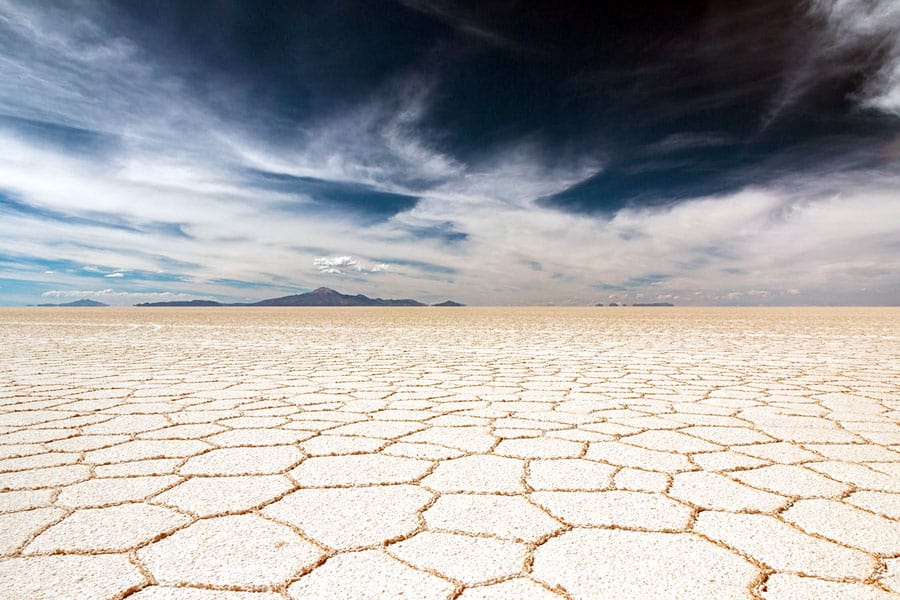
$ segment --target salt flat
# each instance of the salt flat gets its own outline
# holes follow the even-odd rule
[[[465,308],[353,309],[0,309],[0,598],[88,598],[269,600],[279,598],[722,598],[897,599],[900,587],[900,309]]]

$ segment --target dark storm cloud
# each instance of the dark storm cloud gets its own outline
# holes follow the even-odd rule
[[[489,3],[482,3],[469,7],[451,1],[439,0],[398,0],[404,5],[412,9],[437,17],[462,32],[480,39],[494,45],[514,48],[515,44],[508,39],[503,37],[496,32],[485,28],[478,16],[479,9],[489,8]]]
[[[369,185],[335,181],[329,181],[311,177],[303,177],[255,170],[248,173],[248,180],[252,185],[297,196],[298,201],[291,203],[281,203],[276,206],[283,210],[323,214],[334,213],[354,215],[365,223],[376,223],[413,208],[419,200],[414,196],[383,191]]]
[[[199,3],[176,1],[117,3],[110,5],[111,29],[136,41],[155,60],[166,64],[169,71],[181,75],[195,94],[230,117],[250,118],[252,126],[264,128],[271,137],[293,137],[301,133],[299,127],[369,98],[374,91],[400,73],[417,66],[438,40],[454,36],[452,28],[433,18],[392,2],[356,2],[348,0],[312,0],[301,2],[259,2],[220,0]],[[228,90],[232,97],[221,97],[222,90]]]
[[[611,158],[600,173],[559,193],[538,199],[541,205],[579,212],[610,215],[627,206],[658,206],[705,196],[731,193],[752,185],[762,185],[794,175],[812,174],[826,170],[834,172],[857,169],[875,169],[884,165],[882,148],[888,142],[892,123],[897,119],[882,115],[872,115],[865,124],[848,125],[858,131],[801,130],[802,125],[791,123],[782,128],[772,128],[768,134],[736,145],[686,148],[682,150],[666,150],[658,156],[649,157],[638,148],[639,154],[633,155],[625,148],[617,158]]]
[[[561,5],[555,2],[452,2],[448,1],[256,3],[220,0],[212,3],[130,3],[113,5],[113,29],[139,41],[147,52],[168,62],[201,97],[228,117],[241,117],[273,138],[307,136],[303,125],[373,97],[412,72],[435,83],[430,103],[417,128],[444,154],[468,165],[522,140],[532,142],[548,167],[590,156],[604,163],[602,172],[564,191],[538,199],[541,205],[574,212],[611,214],[626,206],[654,206],[706,195],[726,193],[811,169],[849,154],[855,162],[847,168],[871,167],[886,159],[879,149],[889,143],[898,125],[897,116],[858,106],[891,53],[890,27],[836,41],[829,34],[828,12],[811,10],[807,1],[634,3],[598,2]],[[369,200],[381,218],[393,214],[386,197]],[[340,194],[324,193],[340,206]],[[414,186],[406,186],[427,192],[427,181]]]

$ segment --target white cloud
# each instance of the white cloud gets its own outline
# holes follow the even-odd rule
[[[900,3],[895,0],[813,0],[809,5],[812,14],[826,20],[828,27],[826,47],[815,49],[828,55],[855,48],[867,47],[871,56],[883,55],[881,66],[865,84],[863,104],[887,112],[900,115]]]
[[[862,89],[856,98],[849,98],[864,107],[900,115],[900,3],[895,0],[811,0],[805,4],[809,21],[796,31],[796,43],[785,67],[782,87],[770,108],[766,123],[773,122],[789,107],[823,81],[834,76],[845,77],[867,72],[868,79],[861,82]]]
[[[349,269],[358,270],[359,263],[350,256],[340,256],[332,258],[324,257],[318,258],[313,261],[316,268],[319,272],[333,274],[340,274]]]
[[[109,278],[120,278],[124,277],[124,274],[120,272],[115,272],[104,275],[104,277]]]
[[[318,272],[329,274],[342,274],[346,272],[367,273],[379,273],[389,269],[389,265],[385,263],[378,263],[371,267],[366,266],[350,256],[336,256],[334,257],[324,257],[316,258],[313,262]]]
[[[465,174],[465,167],[451,157],[435,149],[417,133],[416,126],[425,114],[433,85],[427,78],[411,72],[403,79],[389,81],[369,102],[352,107],[330,118],[311,125],[307,143],[299,146],[272,147],[264,141],[251,138],[240,132],[220,131],[216,139],[243,162],[255,168],[298,176],[357,182],[385,187],[392,191],[405,192],[402,181],[439,181]]]

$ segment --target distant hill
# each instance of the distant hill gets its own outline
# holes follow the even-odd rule
[[[56,304],[38,304],[39,307],[105,307],[110,305],[101,302],[89,299],[80,299],[75,301],[66,303]]]
[[[462,307],[466,305],[461,303],[450,300],[448,300],[443,302],[434,304],[431,306],[440,307]]]
[[[675,304],[664,302],[657,303],[636,303],[632,306],[639,307],[673,307]]]
[[[138,307],[205,307],[228,306],[219,302],[208,300],[191,300],[189,301],[171,301],[159,302],[141,303],[134,305]]]
[[[329,288],[321,287],[311,292],[264,300],[248,305],[252,306],[426,306],[422,303],[411,299],[392,299],[370,298],[362,294],[352,295],[343,294]]]
[[[322,287],[310,292],[263,300],[255,303],[239,303],[229,304],[208,300],[176,301],[148,303],[143,303],[135,305],[141,307],[203,307],[226,306],[257,306],[261,307],[294,306],[425,306],[425,304],[412,299],[394,299],[370,298],[362,294],[352,295],[343,294],[329,288]]]

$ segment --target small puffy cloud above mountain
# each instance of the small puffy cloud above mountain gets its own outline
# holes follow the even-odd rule
[[[365,266],[351,256],[336,256],[334,257],[323,257],[317,258],[313,261],[315,267],[320,273],[331,274],[343,274],[347,272],[366,273],[377,273],[385,271],[389,269],[388,263],[378,263],[370,267]]]
[[[314,265],[319,272],[334,274],[340,274],[347,270],[355,270],[359,265],[358,261],[354,260],[351,256],[338,256],[336,257],[322,257],[314,260]]]

